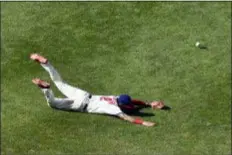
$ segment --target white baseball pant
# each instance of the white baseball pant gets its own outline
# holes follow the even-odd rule
[[[50,106],[54,108],[66,110],[71,110],[80,111],[84,112],[84,108],[86,104],[88,105],[86,111],[86,112],[93,113],[104,114],[113,115],[117,115],[122,112],[120,108],[116,105],[110,104],[106,101],[101,100],[99,99],[103,96],[97,95],[92,95],[91,99],[90,97],[89,99],[90,93],[88,93],[88,92],[76,87],[71,86],[62,80],[61,76],[59,74],[53,66],[49,63],[49,62],[45,64],[41,64],[41,65],[49,74],[51,78],[57,87],[67,98],[55,98],[53,93],[51,89],[42,89],[43,92],[49,105]]]

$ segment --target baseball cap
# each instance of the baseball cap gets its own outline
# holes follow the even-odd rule
[[[131,97],[130,96],[126,94],[121,94],[123,95],[119,95],[119,97],[117,99],[118,104],[130,104],[131,102]]]

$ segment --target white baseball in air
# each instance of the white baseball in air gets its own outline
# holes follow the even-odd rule
[[[200,44],[201,43],[197,41],[195,45],[197,47],[199,47]]]

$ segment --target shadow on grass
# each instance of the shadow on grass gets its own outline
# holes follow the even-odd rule
[[[151,108],[147,106],[139,106],[141,107],[137,107],[137,108],[133,110],[121,109],[123,112],[129,115],[133,116],[148,117],[155,116],[155,114],[153,113],[142,112],[140,111],[147,108]],[[172,110],[171,109],[171,107],[165,105],[161,110],[168,111]]]
[[[138,112],[135,112],[129,115],[135,116],[146,117],[151,117],[156,115],[154,113],[150,113],[137,111]]]

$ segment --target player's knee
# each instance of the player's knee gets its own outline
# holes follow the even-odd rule
[[[54,105],[54,101],[50,100],[51,101],[47,101],[47,105],[51,108],[52,108],[56,107]]]

